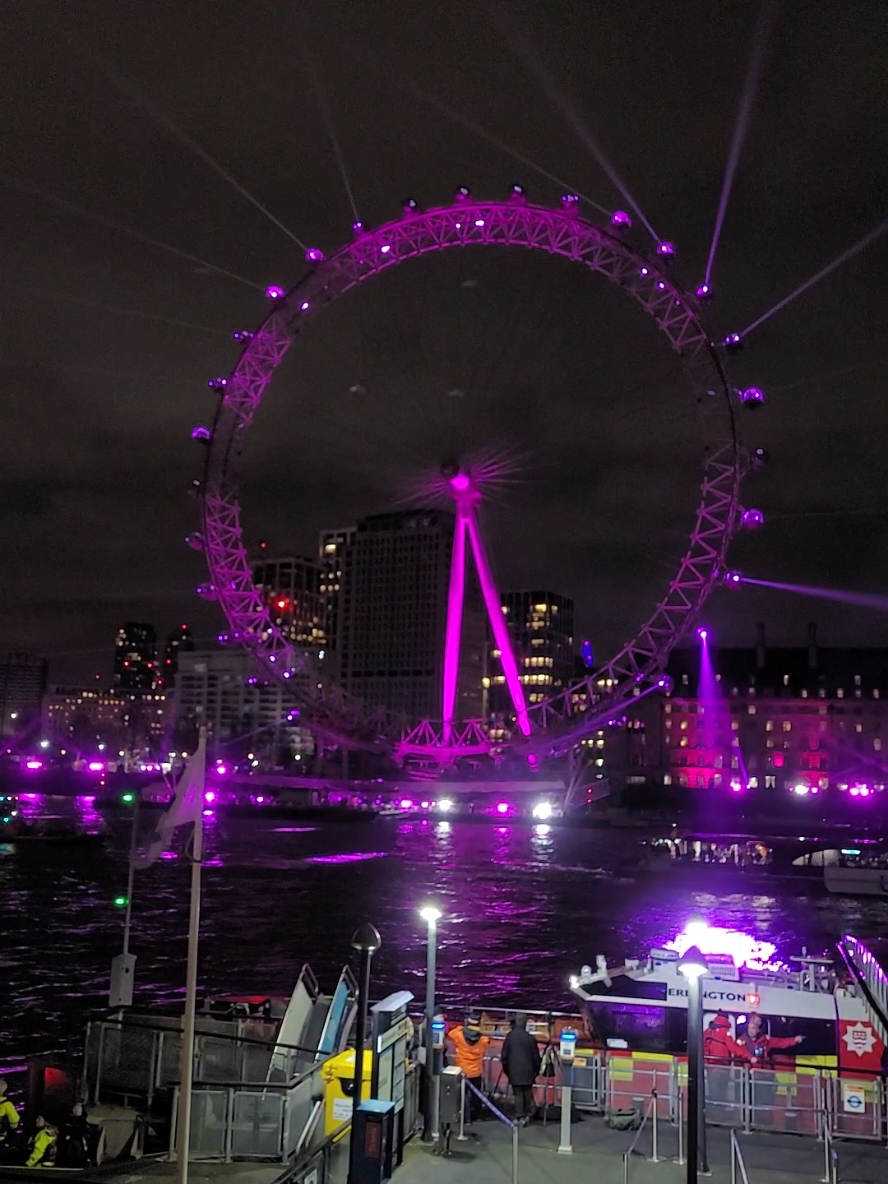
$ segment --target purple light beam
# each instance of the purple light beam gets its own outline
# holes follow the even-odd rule
[[[444,744],[452,744],[452,734],[456,708],[462,621],[465,587],[466,531],[465,509],[462,498],[457,497],[457,513],[453,540],[445,637],[443,680],[443,702]]]
[[[714,261],[737,167],[745,140],[750,117],[766,55],[769,36],[775,13],[774,0],[764,0],[756,22],[752,52],[742,93],[725,171],[713,235],[705,272],[705,288],[710,289]]]
[[[745,337],[751,332],[814,285],[860,252],[888,230],[888,219],[886,219],[866,235],[840,255],[744,329],[740,336]]]
[[[744,576],[741,582],[773,589],[861,607],[888,613],[888,596],[883,595],[797,585],[763,580]]]

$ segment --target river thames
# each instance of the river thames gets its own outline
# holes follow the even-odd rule
[[[351,954],[350,939],[360,921],[373,921],[384,942],[373,963],[373,995],[404,987],[424,997],[425,928],[416,910],[430,900],[445,914],[439,926],[439,998],[445,1011],[473,1002],[547,1009],[572,1006],[567,977],[602,952],[611,960],[644,955],[695,917],[741,929],[776,944],[781,956],[827,947],[844,931],[865,939],[888,932],[888,902],[835,897],[781,880],[770,896],[702,890],[670,875],[622,873],[619,869],[642,838],[637,832],[578,830],[561,827],[385,820],[314,825],[270,817],[207,819],[199,982],[208,993],[290,994],[301,965],[308,961],[328,991]],[[0,1064],[13,1065],[29,1054],[79,1052],[85,1022],[106,1007],[110,962],[121,946],[124,911],[113,902],[126,888],[129,822],[116,817],[103,852],[42,848],[1,854],[0,885],[3,903],[0,958],[6,1001]],[[131,952],[137,955],[135,1005],[143,1008],[180,1003],[186,948],[188,872],[186,859],[165,859],[135,876]]]

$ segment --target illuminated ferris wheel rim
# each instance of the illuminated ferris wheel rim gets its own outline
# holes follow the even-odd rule
[[[289,292],[269,287],[273,308],[257,330],[234,335],[245,345],[232,374],[209,383],[221,395],[212,430],[196,429],[194,434],[208,445],[205,475],[201,488],[203,532],[197,543],[205,550],[211,580],[198,591],[221,604],[231,631],[219,639],[248,649],[271,677],[290,686],[304,723],[350,746],[367,747],[432,750],[443,743],[443,729],[427,720],[405,736],[405,721],[381,708],[371,709],[337,687],[320,690],[313,679],[306,685],[307,660],[275,626],[254,582],[243,538],[238,498],[240,461],[246,434],[272,375],[295,339],[328,304],[370,278],[407,260],[456,246],[518,246],[581,264],[628,292],[655,321],[681,359],[707,426],[713,433],[706,446],[700,500],[687,549],[664,596],[649,619],[611,661],[590,676],[529,707],[534,734],[570,741],[656,682],[674,645],[687,633],[724,569],[728,545],[740,522],[740,481],[748,464],[737,435],[732,398],[717,346],[700,320],[698,299],[679,288],[666,269],[673,251],[669,243],[658,244],[656,257],[646,257],[621,238],[630,220],[616,213],[609,228],[600,227],[580,216],[576,199],[568,196],[556,210],[528,204],[517,186],[510,200],[479,202],[462,189],[453,205],[422,212],[408,204],[403,217],[370,231],[356,222],[354,240],[327,258],[317,249],[306,252],[310,270]],[[455,751],[480,751],[490,744],[479,721],[468,721],[451,744]]]

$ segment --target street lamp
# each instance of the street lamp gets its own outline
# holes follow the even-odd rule
[[[709,964],[697,946],[693,946],[680,958],[677,968],[688,982],[688,1123],[687,1184],[697,1184],[699,1168],[704,1174],[709,1174],[706,1140],[705,1111],[705,1083],[703,1053],[703,1016],[701,979],[709,972]]]
[[[426,998],[425,1003],[425,1100],[423,1130],[423,1141],[427,1143],[432,1142],[435,1134],[437,1108],[436,1104],[432,1021],[435,1015],[436,964],[437,948],[437,923],[443,914],[435,906],[426,906],[419,910],[419,915],[427,924]]]
[[[362,1099],[364,1048],[369,1008],[370,966],[373,955],[382,945],[380,934],[372,924],[363,923],[352,937],[351,945],[360,955],[357,1017],[356,1021],[355,1060],[353,1087],[353,1132],[356,1113]],[[350,1184],[353,1178],[353,1156],[357,1141],[353,1136],[350,1141],[349,1168],[348,1179]]]

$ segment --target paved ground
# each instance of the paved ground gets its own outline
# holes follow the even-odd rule
[[[573,1155],[558,1154],[559,1134],[558,1123],[535,1123],[519,1131],[518,1184],[624,1184],[623,1154],[630,1146],[635,1134],[610,1131],[601,1117],[590,1117],[572,1126]],[[451,1158],[437,1156],[417,1138],[407,1145],[404,1164],[396,1171],[394,1184],[512,1184],[511,1130],[494,1120],[477,1124],[468,1143],[453,1141]],[[816,1184],[825,1177],[824,1145],[802,1136],[753,1134],[738,1136],[750,1184]],[[676,1129],[665,1122],[659,1127],[659,1162],[650,1162],[650,1131],[645,1129],[629,1162],[629,1184],[685,1184],[687,1168],[674,1162],[678,1150]],[[888,1150],[883,1145],[837,1142],[839,1184],[886,1184],[888,1180]],[[281,1165],[192,1163],[189,1174],[192,1184],[271,1184],[282,1175]],[[709,1128],[709,1155],[713,1184],[727,1184],[731,1180],[729,1131],[721,1128]],[[115,1174],[113,1184],[170,1184],[175,1175],[175,1165],[159,1161]],[[330,1184],[346,1184],[347,1160],[340,1154],[330,1176]]]
[[[623,1156],[635,1135],[608,1130],[600,1117],[590,1117],[572,1127],[573,1155],[558,1154],[559,1133],[557,1125],[535,1123],[519,1132],[519,1184],[576,1184],[577,1180],[598,1184],[624,1184]],[[509,1184],[512,1178],[511,1131],[495,1121],[477,1125],[478,1136],[467,1143],[452,1142],[453,1154],[449,1159],[437,1156],[419,1142],[408,1147],[403,1167],[396,1173],[396,1184]],[[752,1134],[738,1136],[750,1184],[814,1184],[825,1176],[824,1146],[805,1136]],[[678,1150],[676,1128],[661,1123],[659,1144],[660,1163],[648,1162],[651,1147],[649,1131],[643,1133],[629,1164],[629,1184],[679,1184],[686,1180],[687,1167],[673,1162]],[[888,1151],[884,1146],[837,1142],[840,1184],[884,1184],[888,1179]],[[710,1160],[713,1184],[726,1184],[731,1179],[729,1132],[720,1128],[709,1128]]]

